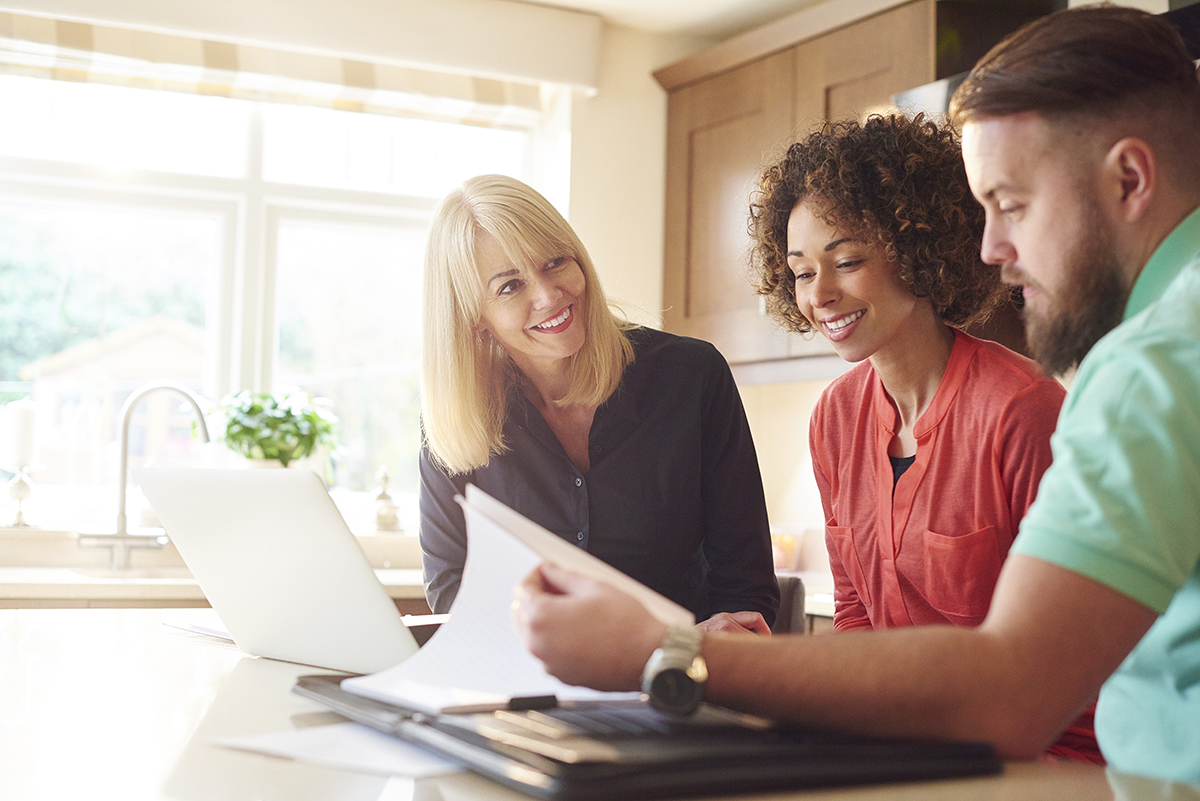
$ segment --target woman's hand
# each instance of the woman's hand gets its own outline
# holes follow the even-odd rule
[[[770,628],[760,613],[747,611],[739,612],[723,612],[715,614],[708,619],[699,623],[698,627],[709,633],[715,632],[772,634]]]
[[[651,616],[637,600],[607,585],[544,562],[535,569],[514,589],[513,618],[518,632],[533,655],[543,662],[548,672],[568,684],[587,686],[602,690],[623,691],[640,689],[642,671],[654,650],[664,641],[666,626]]]

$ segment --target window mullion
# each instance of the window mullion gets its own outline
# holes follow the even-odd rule
[[[234,333],[231,350],[231,390],[248,388],[254,391],[270,390],[273,371],[273,304],[274,282],[268,254],[268,231],[265,188],[262,171],[263,157],[263,123],[261,109],[256,106],[251,115],[244,195],[239,224],[238,255],[235,265]]]

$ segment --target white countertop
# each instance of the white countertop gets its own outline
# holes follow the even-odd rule
[[[207,606],[207,601],[171,543],[159,550],[139,549],[132,552],[133,567],[119,571],[107,568],[109,556],[106,549],[80,549],[75,532],[27,528],[19,529],[0,527],[0,608],[89,607],[170,607]],[[424,602],[424,595],[418,538],[392,534],[359,535],[357,539],[391,598],[400,601]],[[805,608],[807,615],[833,617],[833,578],[827,571],[806,570],[793,572],[804,580]],[[392,563],[414,567],[391,567]]]
[[[94,606],[202,606],[208,603],[172,543],[157,549],[138,548],[131,552],[132,568],[117,570],[110,569],[111,551],[106,548],[81,548],[76,532],[31,528],[0,527],[0,608]],[[392,599],[424,601],[419,544],[415,537],[387,534],[357,536],[357,540]]]
[[[430,799],[486,801],[529,801],[526,797],[468,772],[424,781],[361,773],[222,748],[212,744],[215,737],[264,733],[335,722],[341,719],[289,691],[297,676],[314,669],[268,659],[252,659],[231,648],[163,626],[177,616],[207,613],[211,610],[129,609],[27,609],[0,611],[0,798],[24,801],[59,801],[65,798],[131,801],[254,801],[267,798],[296,801],[426,801]],[[805,801],[994,801],[998,799],[1114,801],[1114,786],[1120,799],[1168,799],[1172,786],[1144,780],[1121,786],[1120,777],[1088,764],[1035,762],[1008,763],[1003,775],[923,783],[774,793],[754,798]],[[734,795],[723,801],[746,801],[748,795]]]
[[[93,602],[111,607],[115,602],[129,602],[130,606],[207,605],[207,600],[185,567],[167,567],[118,571],[99,568],[23,567],[0,567],[0,608],[44,606],[86,606]],[[420,569],[376,569],[375,573],[393,599],[424,599],[422,574]]]
[[[207,606],[207,601],[187,568],[173,566],[119,570],[85,567],[66,567],[0,566],[0,608],[95,606],[111,607],[126,602],[128,606]],[[376,568],[375,573],[391,598],[401,600],[420,600],[424,598],[422,570],[415,568]],[[832,578],[818,572],[802,571],[798,573],[804,581],[806,594],[805,607],[806,614],[824,617],[833,617]]]

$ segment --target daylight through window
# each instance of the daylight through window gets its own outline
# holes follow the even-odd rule
[[[36,405],[38,525],[69,527],[100,523],[116,512],[119,410],[133,389],[153,380],[183,383],[215,406],[223,396],[244,388],[259,391],[293,385],[330,400],[340,423],[340,446],[314,465],[343,491],[370,492],[384,464],[401,499],[415,493],[419,422],[418,379],[422,253],[428,220],[439,197],[472,174],[498,171],[531,181],[542,133],[532,128],[480,126],[93,84],[0,75],[0,103],[6,113],[0,135],[0,277],[0,403],[31,396]],[[228,460],[194,440],[190,413],[169,393],[156,393],[135,409],[130,430],[130,463],[175,465]],[[10,446],[0,446],[6,471],[15,467]],[[68,506],[91,520],[61,519]],[[73,500],[57,509],[54,499],[65,494]]]

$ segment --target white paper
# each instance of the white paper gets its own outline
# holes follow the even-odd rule
[[[396,738],[355,723],[343,723],[255,735],[219,738],[213,741],[215,745],[368,773],[422,778],[460,772],[460,767]]]
[[[343,689],[380,700],[430,712],[444,711],[447,707],[484,705],[501,706],[514,697],[555,695],[560,700],[637,697],[629,693],[608,693],[567,685],[546,673],[541,662],[530,654],[516,633],[510,616],[514,586],[545,559],[470,503],[465,504],[469,545],[461,586],[449,618],[423,648],[400,664],[375,674],[343,680]],[[505,521],[509,527],[535,525],[513,512],[516,520]],[[580,550],[588,559],[597,560]]]
[[[529,520],[473,485],[468,485],[466,489],[467,502],[503,528],[507,533],[537,553],[543,560],[601,582],[606,583],[637,599],[659,621],[669,626],[676,625],[688,626],[695,624],[695,617],[690,611],[578,547]]]
[[[229,644],[234,644],[233,638],[226,630],[187,623],[173,623],[164,621],[163,625],[189,633],[211,638],[216,639]]]

